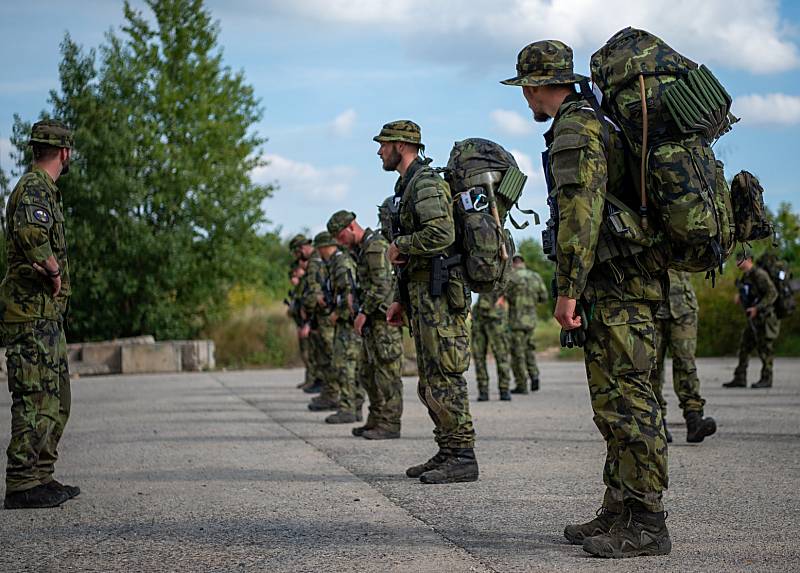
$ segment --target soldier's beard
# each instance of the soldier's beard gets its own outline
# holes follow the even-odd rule
[[[533,118],[535,122],[544,123],[550,120],[551,118],[550,116],[542,112],[533,111]]]
[[[383,160],[383,169],[388,172],[395,171],[399,165],[402,159],[402,157],[395,147],[393,147],[388,157]]]
[[[60,176],[66,175],[69,171],[70,167],[70,161],[71,160],[67,159],[61,164],[61,171]]]

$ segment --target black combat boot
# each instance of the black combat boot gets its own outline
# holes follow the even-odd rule
[[[587,523],[579,524],[572,524],[565,527],[564,532],[564,537],[572,544],[581,545],[584,539],[590,537],[607,533],[613,524],[619,517],[621,513],[613,512],[603,507],[596,511],[596,517]]]
[[[489,401],[489,396],[488,391],[479,391],[478,401]]]
[[[331,424],[340,424],[353,423],[358,421],[356,414],[352,412],[338,411],[334,414],[332,414],[325,418],[325,422]]]
[[[746,369],[743,370],[737,367],[734,372],[734,378],[729,382],[722,384],[723,387],[728,388],[747,387],[747,382]]]
[[[539,376],[531,378],[531,383],[530,390],[534,392],[539,390],[540,386],[540,385]]]
[[[400,439],[400,431],[392,431],[382,428],[377,427],[366,431],[362,434],[363,438],[370,440],[375,440]]]
[[[710,417],[703,417],[701,412],[688,412],[686,416],[687,436],[687,442],[692,443],[699,443],[703,441],[705,437],[713,435],[716,431],[716,423],[714,419]]]
[[[521,394],[525,395],[529,394],[529,390],[528,389],[524,384],[522,385],[517,384],[517,386],[511,390],[511,394]]]
[[[320,399],[317,397],[311,401],[308,405],[308,409],[312,411],[326,411],[337,410],[338,405],[335,401],[327,399]]]
[[[438,484],[468,482],[472,482],[477,480],[479,475],[479,470],[475,455],[473,448],[453,448],[446,460],[435,468],[420,475],[420,481],[427,484]]]
[[[612,558],[626,558],[630,557],[664,555],[669,554],[671,550],[671,540],[665,522],[665,512],[651,512],[637,503],[625,507],[624,511],[613,524],[607,533],[585,538],[582,544],[584,551],[599,557]]]
[[[316,380],[309,386],[303,386],[303,393],[314,394],[319,394],[322,389],[322,383],[320,380]]]
[[[665,418],[662,418],[663,422],[663,426],[667,443],[672,443],[673,439],[673,438],[669,430],[668,431],[667,423]]]
[[[504,391],[500,391],[500,400],[503,401],[510,401],[513,399],[512,398],[509,391],[507,390],[502,390]]]
[[[770,378],[766,378],[762,376],[758,382],[754,384],[751,385],[751,388],[771,388],[772,386],[772,379]]]
[[[441,464],[450,456],[451,452],[450,448],[440,448],[436,455],[422,464],[416,465],[411,467],[406,470],[406,475],[411,478],[418,478],[423,474],[438,467]]]
[[[68,494],[68,499],[70,499],[78,496],[81,491],[79,487],[62,484],[56,480],[53,480],[44,485],[48,488],[55,491],[63,491]]]
[[[52,489],[45,485],[40,485],[31,489],[20,492],[7,493],[4,500],[4,508],[9,509],[49,508],[58,506],[70,497],[66,491]]]

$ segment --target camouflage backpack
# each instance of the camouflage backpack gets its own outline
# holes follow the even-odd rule
[[[638,214],[645,231],[663,235],[670,252],[670,268],[689,272],[712,271],[720,267],[734,248],[736,223],[722,163],[715,158],[710,144],[729,130],[737,119],[729,113],[731,98],[709,70],[682,56],[657,37],[642,30],[626,28],[613,36],[591,59],[592,80],[602,92],[602,108],[620,128],[626,145],[637,193],[641,200]]]
[[[743,170],[734,177],[731,186],[731,198],[736,226],[736,240],[744,242],[768,238],[774,234],[773,226],[769,220],[763,198],[763,189],[758,179],[748,171]]]
[[[783,319],[793,314],[797,304],[794,291],[791,284],[791,272],[787,263],[771,253],[765,253],[755,263],[767,272],[775,287],[778,293],[778,297],[774,305],[776,314],[779,319]]]
[[[504,222],[511,208],[515,206],[523,213],[533,215],[538,225],[538,216],[533,211],[519,209],[517,202],[521,195],[527,176],[520,171],[513,156],[499,144],[485,139],[471,138],[454,143],[446,168],[440,169],[451,189],[456,233],[456,247],[462,258],[466,283],[472,291],[482,293],[503,288],[515,249],[513,240],[508,230],[504,229]],[[511,218],[516,228],[525,228],[528,224],[519,225]]]

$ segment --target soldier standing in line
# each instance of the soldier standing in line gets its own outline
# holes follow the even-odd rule
[[[509,309],[509,319],[510,345],[512,360],[512,369],[515,380],[515,388],[510,391],[515,394],[529,394],[528,383],[531,391],[538,391],[540,383],[538,366],[535,355],[535,341],[534,337],[537,320],[536,305],[548,300],[548,291],[540,275],[536,272],[526,267],[522,255],[516,254],[512,260],[512,270],[506,290],[505,296]]]
[[[507,324],[507,311],[504,297],[488,293],[481,293],[472,309],[472,324],[471,329],[472,353],[475,363],[475,368],[479,394],[478,401],[489,401],[489,376],[487,368],[487,354],[490,346],[496,363],[499,394],[500,400],[507,401],[512,399],[509,392],[510,382],[509,359]]]
[[[356,316],[357,282],[357,266],[351,255],[346,251],[339,249],[335,240],[328,231],[320,249],[336,248],[329,258],[329,274],[333,289],[334,302],[333,311],[329,317],[330,323],[335,326],[332,362],[332,374],[335,388],[338,393],[337,412],[325,418],[325,423],[336,424],[352,423],[362,420],[362,407],[364,400],[364,391],[358,380],[358,362],[362,339],[356,334],[353,323]]]
[[[604,474],[606,493],[598,517],[585,524],[567,525],[563,535],[593,555],[619,558],[670,553],[671,543],[665,520],[663,492],[667,487],[667,445],[659,406],[648,379],[656,358],[654,318],[655,307],[662,299],[660,279],[643,272],[638,260],[622,257],[595,265],[608,181],[617,180],[608,173],[607,153],[615,152],[616,146],[604,144],[604,127],[590,102],[575,91],[575,84],[588,79],[573,72],[572,49],[558,41],[541,41],[526,46],[518,55],[517,76],[501,83],[520,86],[536,121],[554,120],[545,137],[547,152],[545,160],[549,199],[558,209],[557,231],[553,241],[555,253],[557,298],[554,315],[566,335],[582,342],[595,421],[608,446]],[[609,138],[619,137],[612,128],[607,130]]]
[[[330,282],[328,261],[336,250],[336,246],[331,240],[329,233],[325,231],[315,236],[306,274],[306,283],[302,301],[304,310],[308,318],[309,338],[312,344],[315,368],[318,378],[321,382],[321,394],[312,399],[308,405],[309,410],[316,411],[336,410],[338,405],[338,393],[332,363],[335,328],[329,319],[334,307],[333,293]]]
[[[316,357],[309,341],[304,339],[308,339],[308,329],[303,327],[302,311],[302,303],[296,304],[297,317],[291,316],[298,326],[298,341],[302,358],[306,368],[303,382],[298,385],[304,392],[315,393],[319,384],[317,383],[318,369],[316,365]],[[299,278],[299,285],[294,288],[294,282],[291,278],[291,274],[298,265],[306,269],[308,264],[308,260],[313,252],[311,241],[304,234],[296,234],[289,242],[289,249],[294,259],[290,272],[290,279],[293,285],[293,290],[299,290],[301,294],[305,286],[305,276]],[[303,351],[306,345],[307,350]]]
[[[393,240],[387,251],[387,259],[400,271],[393,302],[387,312],[387,322],[399,328],[406,318],[415,342],[419,375],[418,394],[435,425],[434,435],[439,448],[438,453],[425,463],[408,468],[406,474],[425,483],[444,483],[476,481],[479,473],[474,450],[475,435],[469,407],[467,385],[464,375],[470,360],[468,331],[466,321],[469,310],[469,297],[460,268],[450,269],[446,283],[440,296],[433,296],[431,274],[434,259],[441,260],[452,254],[455,234],[450,191],[446,182],[429,167],[430,160],[419,156],[424,149],[418,125],[411,121],[401,120],[387,123],[373,139],[381,145],[378,151],[384,171],[397,171],[399,175],[392,204]]]
[[[308,261],[296,260],[293,264],[289,273],[290,282],[292,286],[284,302],[288,305],[287,314],[296,326],[299,351],[306,370],[305,381],[300,387],[307,393],[318,393],[322,387],[313,379],[314,371],[312,360],[312,351],[305,313],[302,308],[302,294],[305,287],[305,268]]]
[[[733,380],[722,385],[727,388],[747,387],[747,371],[750,354],[754,348],[763,362],[759,381],[750,387],[755,388],[772,388],[773,378],[774,340],[778,337],[780,330],[780,321],[776,316],[774,306],[778,296],[777,290],[768,273],[753,263],[752,255],[740,253],[737,257],[737,267],[744,273],[737,281],[738,293],[735,298],[735,303],[743,306],[748,323],[742,332],[739,346],[738,361]]]
[[[695,362],[695,354],[697,343],[698,315],[698,305],[696,296],[690,281],[690,273],[668,270],[668,293],[656,314],[656,341],[657,357],[656,366],[651,373],[651,383],[657,399],[661,407],[665,433],[668,442],[672,442],[672,437],[667,428],[666,423],[667,404],[663,394],[665,353],[668,349],[672,359],[673,386],[687,426],[687,442],[698,443],[716,432],[716,423],[712,417],[703,417],[705,400],[700,396],[700,383]]]
[[[70,414],[71,393],[64,325],[71,289],[62,200],[55,181],[68,173],[73,143],[72,133],[62,122],[43,119],[32,126],[29,144],[32,148],[33,167],[22,176],[9,197],[6,210],[7,234],[7,271],[0,287],[0,343],[6,347],[8,386],[12,396],[11,411],[11,436],[7,451],[5,509],[14,509],[54,507],[81,493],[78,487],[61,484],[53,478],[54,466],[58,458],[57,448]]]
[[[350,249],[356,259],[358,291],[354,325],[356,334],[362,337],[361,353],[358,362],[358,373],[359,385],[365,389],[370,400],[368,416],[365,425],[352,430],[353,435],[372,440],[397,439],[400,435],[403,401],[401,372],[402,360],[402,328],[388,324],[385,314],[393,297],[394,284],[391,266],[386,258],[389,243],[383,235],[369,228],[363,229],[357,221],[355,213],[342,210],[334,214],[327,223],[328,230],[341,246]]]

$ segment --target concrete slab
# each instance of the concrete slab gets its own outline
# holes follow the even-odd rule
[[[471,404],[477,430],[481,480],[472,484],[426,486],[403,476],[403,469],[432,455],[431,423],[416,397],[414,379],[406,379],[403,440],[371,442],[349,436],[351,425],[330,426],[304,407],[308,397],[294,387],[301,378],[300,370],[105,377],[75,381],[73,416],[62,444],[57,478],[83,487],[81,496],[54,510],[0,511],[0,571],[417,571],[795,571],[800,569],[800,551],[794,539],[800,526],[800,425],[796,415],[800,401],[800,360],[777,360],[774,390],[724,390],[719,385],[732,375],[734,360],[702,360],[699,364],[707,413],[718,419],[719,433],[700,445],[688,445],[672,391],[668,389],[670,427],[676,440],[670,450],[669,524],[674,546],[671,556],[611,562],[587,557],[579,547],[567,545],[560,534],[566,523],[592,516],[600,501],[603,444],[593,424],[581,363],[542,362],[542,391],[500,403],[493,384],[491,402]],[[0,394],[0,448],[8,444],[9,396]]]
[[[145,345],[122,346],[121,351],[121,368],[123,374],[154,373],[171,373],[180,372],[182,368],[180,347],[168,342]]]

